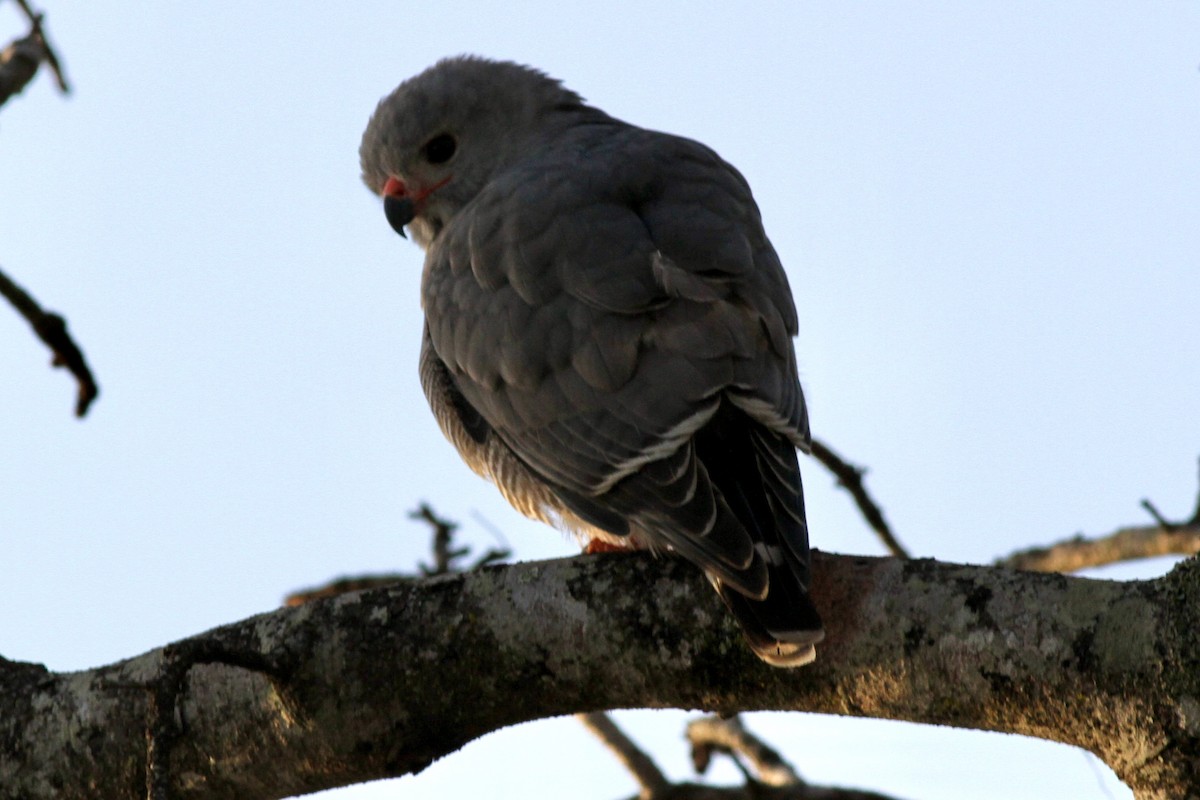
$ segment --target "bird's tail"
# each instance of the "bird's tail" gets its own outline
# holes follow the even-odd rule
[[[775,667],[799,667],[811,663],[816,657],[815,645],[823,640],[825,634],[820,616],[804,588],[799,583],[790,569],[773,569],[767,567],[770,578],[769,591],[763,600],[750,598],[710,577],[720,596],[737,620],[747,643],[759,658]]]
[[[756,560],[761,559],[767,575],[765,591],[755,594],[709,572],[709,578],[738,622],[748,643],[758,657],[776,667],[799,667],[815,660],[815,645],[824,638],[823,622],[808,593],[810,578],[810,556],[803,493],[795,447],[782,435],[753,420],[725,402],[708,429],[702,433],[702,458],[724,504],[753,540]]]

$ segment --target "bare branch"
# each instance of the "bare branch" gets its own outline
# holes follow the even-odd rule
[[[693,764],[699,774],[705,773],[714,752],[728,754],[747,779],[743,786],[718,786],[688,782],[670,784],[653,762],[616,724],[608,714],[598,713],[576,714],[578,719],[606,744],[633,775],[642,788],[636,800],[895,800],[890,797],[862,790],[812,785],[805,783],[777,752],[745,729],[737,714],[727,718],[712,715],[688,723],[686,736],[692,747]],[[742,760],[748,761],[753,772],[747,771]]]
[[[866,470],[848,463],[821,441],[814,438],[812,442],[812,456],[833,473],[840,484],[851,494],[869,526],[877,533],[884,545],[891,554],[901,558],[909,558],[907,550],[901,545],[883,516],[883,512],[867,491],[863,480]]]
[[[10,279],[0,269],[0,292],[28,321],[38,336],[53,352],[52,366],[67,368],[75,377],[78,383],[78,393],[75,411],[76,416],[82,418],[98,395],[98,388],[82,352],[69,335],[64,318],[57,314],[47,312],[23,289]]]
[[[779,753],[745,729],[738,717],[723,718],[716,716],[707,716],[692,721],[687,725],[686,736],[692,747],[693,760],[698,772],[704,773],[713,752],[725,753],[736,760],[744,759],[753,770],[757,781],[769,786],[789,786],[803,783],[801,778]]]
[[[812,596],[831,613],[817,664],[800,670],[775,670],[754,659],[714,593],[690,565],[640,554],[597,556],[485,568],[278,610],[195,637],[248,663],[290,664],[285,678],[272,680],[255,669],[208,663],[192,667],[177,707],[184,723],[171,749],[171,791],[179,799],[286,797],[353,782],[412,773],[489,731],[532,719],[626,707],[704,708],[722,714],[758,709],[797,710],[886,718],[1017,733],[1070,743],[1095,752],[1144,800],[1200,795],[1200,636],[1200,563],[1187,561],[1159,580],[1126,583],[915,560],[816,555]],[[113,690],[116,685],[145,684],[161,674],[162,650],[94,670],[61,674],[0,660],[0,787],[21,798],[140,800],[146,767],[144,693]]]
[[[71,90],[55,50],[49,42],[44,29],[44,14],[33,11],[26,0],[15,0],[31,25],[31,36],[36,37],[40,45],[42,59],[49,65],[55,78],[56,84],[62,94],[69,94]]]
[[[1148,498],[1141,501],[1142,506],[1153,516],[1160,526],[1168,530],[1175,530],[1185,527],[1200,527],[1200,490],[1198,492],[1195,508],[1191,517],[1181,522],[1171,522],[1165,519],[1152,502]]]
[[[479,568],[511,557],[511,551],[506,548],[491,548],[475,560],[470,566],[464,567],[457,562],[471,554],[471,546],[465,546],[452,549],[450,545],[459,525],[437,515],[428,504],[422,503],[416,510],[410,513],[410,518],[422,520],[428,523],[434,530],[433,550],[435,563],[431,566],[420,563],[419,567],[423,575],[432,576]]]
[[[997,565],[1021,569],[1046,572],[1072,572],[1093,567],[1160,556],[1177,555],[1191,556],[1200,552],[1200,496],[1192,518],[1179,522],[1168,521],[1149,500],[1144,499],[1141,504],[1157,522],[1155,526],[1135,526],[1123,528],[1105,536],[1089,539],[1081,535],[1046,546],[1021,550],[997,561]]]
[[[598,738],[630,772],[641,788],[639,796],[642,800],[654,800],[665,796],[670,784],[651,758],[634,743],[615,723],[606,713],[600,712],[575,714],[576,719]]]
[[[422,573],[427,576],[446,574],[455,571],[452,562],[469,553],[469,548],[460,548],[452,550],[450,546],[454,533],[458,529],[458,524],[440,517],[426,503],[422,503],[418,508],[409,514],[410,518],[426,521],[433,529],[434,535],[432,547],[435,561],[431,567],[421,563],[419,566]]]
[[[1200,527],[1177,528],[1169,530],[1156,526],[1122,528],[1107,536],[1091,539],[1078,536],[1043,547],[1031,548],[1019,551],[997,561],[997,565],[1032,571],[1068,573],[1110,564],[1166,555],[1193,555],[1200,552]]]
[[[410,518],[426,521],[435,530],[432,548],[434,556],[434,566],[418,564],[419,571],[426,577],[476,569],[507,559],[511,556],[511,550],[490,548],[465,568],[457,563],[471,554],[471,547],[450,548],[458,524],[437,515],[428,504],[422,503],[416,510],[410,513]],[[416,581],[420,576],[404,573],[392,573],[341,577],[318,587],[299,590],[288,595],[284,600],[284,606],[297,606],[315,600],[328,598],[347,593],[383,587],[398,583]]]

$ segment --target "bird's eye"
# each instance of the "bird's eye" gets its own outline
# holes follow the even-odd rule
[[[422,153],[425,160],[432,164],[441,164],[447,162],[456,152],[456,139],[448,133],[442,133],[429,140],[422,148]]]

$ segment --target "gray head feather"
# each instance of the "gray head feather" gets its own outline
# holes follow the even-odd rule
[[[363,181],[371,191],[380,194],[388,177],[398,177],[407,184],[432,185],[446,179],[446,184],[430,196],[426,210],[410,227],[417,242],[426,246],[456,211],[472,199],[493,176],[531,152],[536,138],[550,134],[562,124],[570,124],[582,113],[601,113],[584,105],[581,97],[540,71],[511,62],[493,61],[471,55],[445,59],[400,85],[379,103],[363,135],[360,152]],[[430,164],[423,156],[422,147],[441,133],[454,137],[456,148],[453,158],[443,164]]]

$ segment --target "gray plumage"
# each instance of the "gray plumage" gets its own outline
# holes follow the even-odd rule
[[[809,427],[791,342],[798,325],[787,281],[744,178],[707,147],[687,139],[638,128],[611,118],[540,72],[516,64],[469,58],[447,59],[402,84],[379,104],[366,129],[360,150],[364,182],[384,198],[390,222],[427,250],[421,292],[426,319],[420,369],[422,384],[441,428],[473,470],[493,481],[519,512],[575,532],[582,540],[677,553],[703,569],[738,620],[755,654],[778,667],[811,662],[824,631],[809,597],[809,548],[796,450],[809,447]]]

